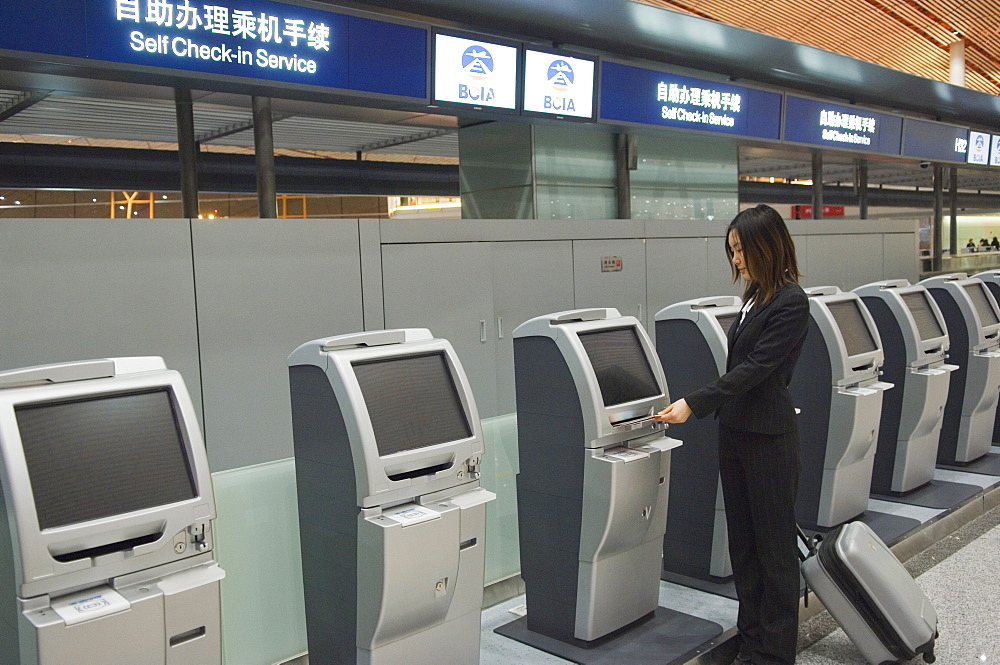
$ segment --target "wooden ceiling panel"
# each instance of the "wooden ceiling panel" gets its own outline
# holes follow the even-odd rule
[[[1000,94],[1000,0],[966,0],[959,2],[944,0],[775,0],[753,0],[745,3],[720,0],[636,0],[652,5],[803,43],[935,80],[949,81],[949,45],[958,39],[955,30],[966,40],[966,87],[993,94]]]

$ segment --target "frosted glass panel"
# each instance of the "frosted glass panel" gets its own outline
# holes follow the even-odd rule
[[[569,185],[603,187],[614,187],[616,180],[615,151],[615,139],[613,134],[592,128],[576,126],[559,127],[538,125],[535,129],[535,160],[536,180],[539,185]]]
[[[516,123],[494,122],[462,128],[458,131],[461,193],[531,185],[531,129],[529,125]]]
[[[214,526],[216,542],[215,556],[227,574],[221,585],[224,665],[271,665],[300,655],[307,650],[301,567],[294,459],[287,459],[212,474],[218,513]]]
[[[485,586],[517,574],[520,569],[517,512],[516,479],[518,468],[518,456],[516,414],[512,413],[482,420],[486,453],[481,466],[481,486],[497,494],[497,499],[487,504]]]
[[[665,190],[702,190],[736,192],[738,183],[738,147],[730,139],[715,137],[691,137],[673,134],[665,136],[642,135],[638,137],[638,168],[630,174],[632,188],[657,188]]]
[[[533,219],[531,190],[530,186],[513,188],[471,191],[463,191],[461,196],[462,202],[462,218],[467,219]]]
[[[738,199],[736,191],[730,193],[714,191],[639,188],[632,186],[632,219],[670,220],[674,219],[687,220],[702,220],[727,223],[738,213]]]
[[[540,185],[537,188],[537,219],[577,219],[600,220],[613,219],[617,217],[617,205],[615,187],[588,187]]]

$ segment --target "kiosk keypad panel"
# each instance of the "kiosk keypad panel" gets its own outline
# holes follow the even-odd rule
[[[839,328],[845,344],[848,356],[853,356],[876,351],[878,347],[861,312],[858,302],[854,300],[828,303],[828,307]]]
[[[963,285],[973,303],[979,316],[982,326],[988,326],[1000,323],[1000,319],[991,305],[986,293],[986,288],[984,284],[980,283]]]
[[[622,328],[579,333],[579,338],[585,349],[594,371],[601,390],[604,406],[610,406],[658,396],[661,392],[634,327]]]
[[[413,356],[389,358],[353,364],[354,373],[365,400],[372,425],[379,455],[384,456],[437,444],[469,438],[473,434],[443,353],[431,353]]]
[[[18,406],[15,411],[41,529],[48,529],[131,512],[194,498],[196,494],[185,447],[169,391],[162,389],[142,392],[100,396],[86,399]]]
[[[915,320],[920,338],[923,341],[944,336],[945,332],[938,321],[928,301],[926,292],[914,292],[901,295],[901,297]]]

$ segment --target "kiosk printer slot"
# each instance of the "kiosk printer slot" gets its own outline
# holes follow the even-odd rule
[[[522,576],[527,587],[527,629],[567,642],[590,642],[652,614],[657,607],[667,503],[670,450],[681,443],[664,435],[664,425],[650,418],[669,403],[666,385],[653,345],[637,320],[612,309],[591,309],[557,313],[528,320],[514,330],[514,353],[520,476],[517,481]]]
[[[789,389],[794,402],[800,409],[801,468],[796,505],[796,517],[803,526],[829,528],[857,517],[867,509],[884,391],[893,385],[878,380],[883,356],[878,330],[858,294],[842,292],[837,286],[808,288],[811,318],[807,335]]]
[[[948,396],[949,373],[959,368],[944,362],[949,340],[944,318],[932,297],[922,285],[912,285],[906,280],[887,280],[866,285],[853,290],[861,298],[875,322],[882,342],[885,359],[881,376],[897,388],[884,395],[871,489],[878,494],[903,494],[923,486],[933,478],[945,404]]]
[[[663,566],[665,571],[709,581],[720,581],[732,575],[725,512],[719,476],[718,441],[718,425],[716,419],[690,419],[685,423],[672,426],[672,433],[686,443],[673,452],[669,484],[669,506],[664,543]],[[739,319],[742,300],[734,296],[719,296],[684,301],[663,309],[655,315],[655,339],[657,352],[667,383],[676,395],[686,395],[718,379],[727,369],[729,328]]]
[[[104,665],[135,662],[145,665],[207,665],[221,663],[219,581],[225,576],[214,560],[211,524],[215,511],[210,472],[196,414],[181,376],[154,356],[61,363],[0,372],[0,624],[0,662],[4,665]]]
[[[288,358],[308,641],[310,660],[323,665],[474,665],[479,662],[486,504],[494,495],[480,487],[479,467],[484,450],[481,423],[467,377],[449,341],[434,338],[427,329],[400,329],[343,335],[310,341],[296,349]]]
[[[1000,383],[1000,319],[996,302],[981,279],[967,277],[964,272],[932,277],[919,282],[932,294],[944,317],[950,341],[949,360],[959,368],[950,374],[950,385],[938,447],[937,462],[945,464],[963,464],[974,461],[989,452],[992,443]]]
[[[990,270],[975,275],[972,277],[982,280],[998,303],[1000,303],[1000,270]],[[997,416],[994,427],[992,441],[996,442],[1000,441],[1000,405],[998,405]]]

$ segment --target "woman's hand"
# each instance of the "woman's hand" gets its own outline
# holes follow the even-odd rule
[[[682,398],[676,401],[658,413],[654,418],[656,421],[679,424],[683,423],[691,416],[692,412],[685,399]]]

